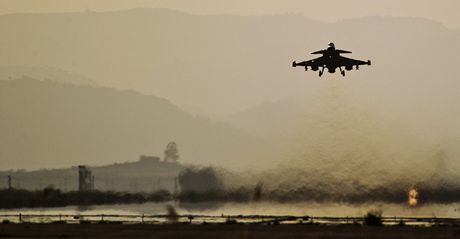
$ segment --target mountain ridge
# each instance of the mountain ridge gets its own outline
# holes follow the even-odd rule
[[[185,163],[236,166],[244,162],[244,154],[235,156],[234,152],[251,152],[250,147],[256,145],[263,146],[257,139],[234,128],[229,125],[190,115],[165,99],[141,94],[134,91],[112,89],[107,87],[79,86],[61,83],[23,79],[0,81],[0,128],[3,133],[0,138],[0,168],[23,168],[30,169],[48,167],[59,167],[83,164],[98,165],[132,160],[143,154],[160,154],[168,142],[177,141],[180,151]]]

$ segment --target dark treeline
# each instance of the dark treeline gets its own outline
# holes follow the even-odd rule
[[[250,188],[242,187],[237,189],[228,191],[214,190],[204,191],[198,192],[194,191],[182,192],[179,196],[179,201],[192,202],[215,201],[248,202],[261,201],[270,201],[286,203],[293,202],[308,202],[331,203],[362,204],[378,202],[383,203],[408,203],[408,194],[407,190],[390,188],[375,188],[360,192],[347,192],[341,193],[304,188],[300,188],[291,190],[270,190],[264,191],[257,187]],[[434,203],[454,203],[460,201],[460,188],[451,189],[445,188],[441,189],[437,188],[427,189],[419,190],[418,205]]]
[[[247,185],[223,190],[225,183],[220,171],[211,167],[205,168],[188,168],[182,171],[179,176],[179,181],[181,188],[181,194],[177,196],[180,201],[189,202],[220,201],[244,202],[264,200],[264,201],[287,202],[317,202],[336,203],[361,204],[377,202],[388,203],[407,203],[409,190],[415,187],[417,191],[417,198],[418,204],[431,203],[452,203],[460,201],[460,185],[454,179],[446,180],[450,177],[434,177],[429,180],[419,182],[411,185],[403,181],[393,181],[378,185],[356,184],[352,181],[335,180],[337,181],[319,180],[319,181],[312,177],[310,181],[299,181],[294,184],[280,184],[274,187],[272,181],[266,181],[266,187],[263,182],[254,180]]]
[[[255,186],[241,187],[230,190],[220,190],[216,189],[203,191],[184,191],[177,195],[172,194],[166,190],[162,190],[151,193],[128,193],[108,191],[85,191],[81,192],[77,191],[63,192],[58,189],[48,187],[42,190],[32,191],[16,189],[9,189],[0,190],[0,208],[7,209],[15,208],[56,207],[75,205],[130,204],[128,203],[162,202],[173,200],[178,200],[182,202],[243,202],[268,201],[283,202],[287,203],[292,202],[311,202],[334,203],[360,204],[380,202],[383,203],[407,203],[408,198],[406,190],[385,187],[370,189],[352,193],[340,193],[304,187],[293,190],[264,190],[260,184]],[[426,188],[424,189],[419,189],[419,195],[418,200],[419,204],[440,203],[451,203],[460,201],[460,188]]]
[[[46,189],[33,191],[18,189],[8,189],[0,190],[0,208],[6,209],[19,208],[52,207],[58,207],[72,205],[91,205],[114,204],[142,203],[150,201],[154,202],[167,201],[172,199],[172,195],[167,190],[162,190],[152,193],[127,193],[108,191],[103,192],[95,190],[89,191],[78,191],[62,192],[61,190],[50,187],[44,188]]]

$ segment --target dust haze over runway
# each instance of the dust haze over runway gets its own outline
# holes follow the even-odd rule
[[[291,150],[285,152],[285,159],[277,167],[254,176],[242,176],[241,186],[249,182],[262,184],[267,193],[283,200],[332,201],[339,201],[349,203],[367,203],[374,202],[405,203],[407,199],[407,192],[414,187],[419,191],[419,203],[448,203],[457,201],[460,193],[458,170],[458,133],[447,128],[455,129],[457,124],[439,124],[435,129],[431,129],[426,116],[409,119],[401,114],[396,118],[394,111],[397,105],[386,108],[377,108],[366,101],[346,85],[349,81],[345,80],[338,82],[329,82],[315,100],[309,99],[309,106],[303,106],[301,114],[297,114],[296,129],[291,139],[285,136],[279,143]],[[449,121],[454,119],[438,118],[439,121]],[[412,123],[407,125],[402,119]]]

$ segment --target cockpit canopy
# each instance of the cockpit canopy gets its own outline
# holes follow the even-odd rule
[[[335,44],[331,42],[328,44],[329,48],[335,49]]]

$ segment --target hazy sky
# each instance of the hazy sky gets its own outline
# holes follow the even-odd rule
[[[359,17],[374,15],[416,17],[421,17],[436,20],[451,28],[460,28],[460,1],[456,0],[335,0],[287,0],[281,1],[273,0],[154,0],[52,0],[0,0],[0,14],[27,12],[55,12],[92,10],[93,11],[109,11],[142,7],[153,8],[169,8],[197,14],[219,14],[224,13],[246,15],[295,13],[301,13],[310,18],[327,21],[335,21],[348,18]]]

